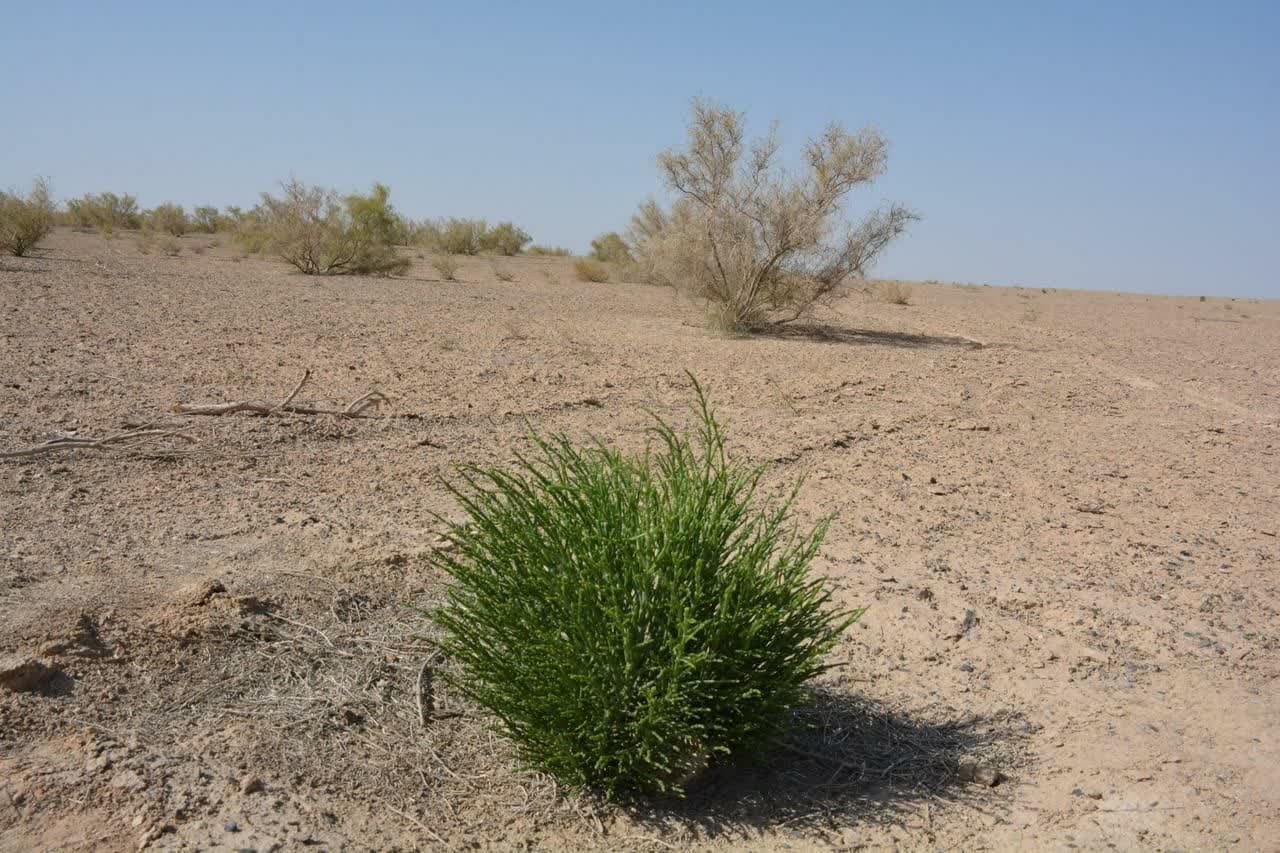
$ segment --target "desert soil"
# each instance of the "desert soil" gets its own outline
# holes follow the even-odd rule
[[[916,283],[906,307],[854,292],[809,326],[784,335],[733,338],[705,329],[700,307],[649,285],[577,283],[567,259],[505,260],[516,280],[498,282],[490,259],[465,259],[457,282],[437,281],[425,259],[404,279],[307,278],[272,260],[240,256],[228,238],[184,237],[179,257],[140,252],[135,239],[58,231],[34,258],[0,260],[0,452],[32,447],[60,435],[94,439],[148,426],[193,438],[148,435],[131,445],[0,459],[0,660],[0,829],[0,850],[601,848],[1274,849],[1280,844],[1280,589],[1280,302]],[[443,581],[426,559],[456,507],[441,483],[462,463],[502,463],[529,446],[526,427],[641,448],[651,411],[679,425],[691,422],[688,370],[697,375],[727,424],[733,453],[768,467],[769,490],[805,477],[796,510],[804,523],[834,516],[818,565],[842,605],[870,607],[835,653],[805,733],[775,756],[706,774],[685,803],[603,804],[520,768],[477,710],[450,694],[418,608],[437,600]],[[174,403],[281,402],[308,368],[313,374],[294,402],[335,409],[375,389],[391,398],[375,418],[174,414]]]

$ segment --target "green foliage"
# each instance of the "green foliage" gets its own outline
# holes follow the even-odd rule
[[[482,251],[508,256],[513,256],[519,254],[525,245],[531,241],[530,235],[511,222],[503,222],[488,229],[481,235],[480,244]]]
[[[33,183],[31,191],[26,195],[0,193],[0,252],[23,257],[41,241],[53,227],[55,210],[50,195],[48,181],[38,177]]]
[[[625,240],[617,232],[608,232],[592,240],[590,257],[596,261],[621,265],[629,265],[634,263],[634,258]]]
[[[245,217],[237,236],[248,251],[265,246],[306,275],[351,274],[388,275],[405,272],[411,263],[398,254],[382,227],[382,215],[394,213],[388,204],[389,189],[377,184],[369,196],[352,195],[342,199],[333,190],[306,185],[293,178],[283,184],[280,198],[264,193],[260,205]]]
[[[567,257],[572,254],[570,250],[566,248],[560,247],[537,245],[533,245],[528,248],[526,254],[533,256]]]
[[[460,218],[451,218],[439,223],[434,247],[437,251],[457,255],[477,255],[482,249],[482,241],[487,228],[486,221]]]
[[[221,214],[215,206],[199,206],[194,208],[190,223],[192,231],[202,233],[213,234],[233,230],[237,223],[238,215],[234,217],[230,215],[233,210],[239,215],[239,208],[228,208],[228,214]]]
[[[190,224],[185,211],[181,205],[166,203],[158,206],[149,212],[146,217],[145,224],[151,230],[164,233],[177,237],[186,233]]]
[[[141,229],[143,222],[143,217],[134,196],[127,194],[119,195],[109,192],[97,194],[87,194],[81,198],[69,200],[66,204],[68,224],[84,228],[97,228],[106,231],[117,229]]]
[[[608,281],[610,277],[610,271],[608,265],[586,258],[575,260],[574,267],[577,277],[582,281],[603,283]]]
[[[787,724],[789,710],[806,698],[806,682],[824,670],[823,657],[859,613],[835,610],[822,583],[808,572],[826,530],[826,521],[806,533],[797,529],[790,514],[795,492],[781,502],[758,497],[762,469],[731,462],[717,421],[698,387],[701,427],[694,440],[658,420],[645,454],[630,457],[599,444],[577,448],[566,437],[533,437],[538,452],[509,469],[464,468],[464,487],[450,487],[469,518],[448,532],[452,548],[435,553],[434,562],[453,579],[445,604],[431,615],[444,632],[443,647],[463,668],[456,686],[494,714],[526,763],[568,784],[618,792],[683,793],[684,786],[708,765],[734,757],[750,757],[774,742]]]

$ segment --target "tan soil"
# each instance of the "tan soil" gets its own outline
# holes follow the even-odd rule
[[[302,278],[279,264],[188,236],[182,256],[141,255],[132,240],[59,231],[35,259],[0,259],[0,451],[30,447],[62,433],[97,438],[149,422],[188,432],[199,444],[151,439],[144,455],[85,450],[0,461],[0,654],[33,657],[59,672],[41,691],[0,690],[0,849],[364,849],[560,847],[627,849],[785,847],[1274,849],[1280,837],[1280,729],[1277,561],[1280,546],[1280,303],[916,284],[908,307],[851,295],[817,327],[784,336],[734,339],[704,329],[699,308],[647,285],[577,283],[566,259],[513,259],[513,283],[498,283],[489,260],[464,260],[459,282],[439,282],[423,260],[406,279]],[[403,605],[429,603],[441,585],[424,558],[454,507],[438,481],[460,463],[500,463],[527,444],[524,425],[640,447],[649,409],[680,424],[690,419],[687,369],[697,374],[728,423],[734,452],[770,466],[770,485],[806,475],[798,511],[805,520],[836,516],[819,563],[842,603],[871,607],[837,652],[812,749],[713,773],[686,805],[617,808],[557,792],[549,781],[518,768],[476,714],[437,689],[437,716],[423,729],[415,708],[424,623]],[[280,401],[308,367],[314,374],[298,401],[338,408],[373,388],[393,398],[394,419],[172,415],[174,402]]]

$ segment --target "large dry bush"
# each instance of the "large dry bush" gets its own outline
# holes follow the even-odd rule
[[[372,274],[385,275],[404,272],[409,265],[408,259],[399,256],[381,226],[384,215],[391,211],[388,189],[378,184],[368,196],[356,194],[343,198],[331,189],[307,185],[293,179],[283,183],[279,198],[265,193],[249,223],[241,242],[249,243],[263,240],[263,245],[305,274]]]
[[[591,241],[591,251],[589,257],[596,261],[624,266],[634,263],[634,257],[624,238],[616,232],[606,232]]]
[[[25,196],[17,193],[0,193],[0,251],[17,256],[24,256],[42,240],[53,227],[55,208],[50,196],[49,186],[46,179],[38,178],[33,181],[32,189]]]
[[[166,203],[157,206],[148,213],[145,220],[146,226],[151,230],[168,234],[176,237],[181,236],[189,230],[190,222],[184,209],[180,204]]]
[[[484,231],[480,239],[480,244],[483,251],[508,256],[518,255],[522,250],[532,239],[528,233],[511,222],[502,222]]]
[[[118,229],[128,229],[135,230],[141,228],[143,223],[143,215],[134,196],[126,193],[120,195],[110,192],[95,194],[87,194],[80,198],[70,200],[66,203],[68,224],[84,228],[97,228],[108,232]]]
[[[849,279],[861,277],[880,253],[917,216],[896,203],[873,213],[855,225],[844,222],[842,206],[849,192],[884,173],[887,143],[876,129],[864,129],[854,135],[835,122],[805,147],[803,171],[791,175],[778,164],[779,140],[775,129],[747,145],[744,113],[701,100],[694,102],[687,146],[662,152],[658,161],[666,184],[678,196],[669,210],[647,201],[632,222],[632,234],[643,274],[707,301],[716,325],[740,331],[796,320],[839,293]]]

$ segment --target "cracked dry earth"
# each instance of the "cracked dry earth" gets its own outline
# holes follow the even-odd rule
[[[306,278],[207,238],[185,237],[179,258],[140,253],[134,241],[59,230],[35,258],[0,260],[0,451],[20,450],[65,435],[94,439],[148,426],[197,440],[152,434],[127,444],[0,459],[0,850],[604,848],[613,849],[1275,849],[1280,840],[1280,593],[1280,306],[1277,302],[921,284],[906,307],[852,294],[814,325],[779,335],[735,340],[704,329],[699,308],[647,285],[577,283],[566,259],[515,259],[503,284],[487,259],[464,260],[459,282],[432,281],[421,259],[406,279]],[[524,425],[641,448],[650,410],[680,425],[691,421],[688,369],[698,376],[726,421],[734,454],[767,465],[770,489],[805,477],[797,509],[803,521],[835,516],[818,564],[842,604],[870,608],[836,651],[802,741],[757,764],[716,769],[681,804],[611,805],[568,793],[516,765],[481,715],[434,679],[420,616],[442,587],[425,558],[455,508],[439,481],[461,463],[501,463],[528,444]],[[392,399],[376,418],[174,414],[173,404],[283,399],[309,367],[297,404],[336,409],[374,389]]]

